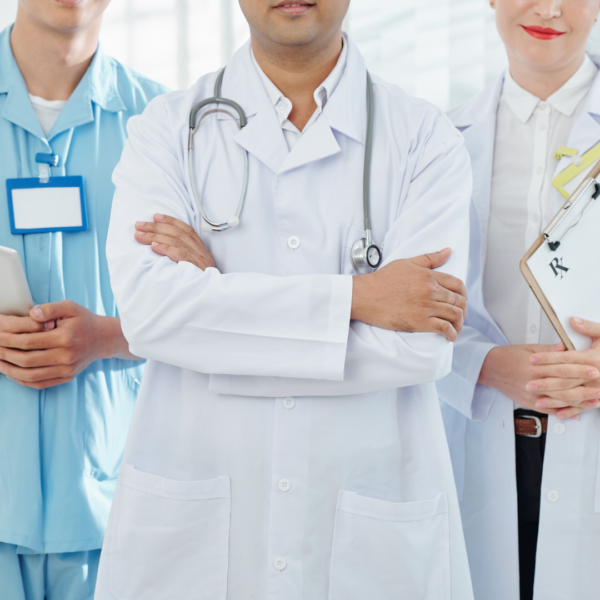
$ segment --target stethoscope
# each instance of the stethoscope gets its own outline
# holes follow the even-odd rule
[[[247,118],[241,106],[234,101],[221,97],[222,84],[225,68],[217,76],[214,89],[214,96],[197,103],[191,111],[189,122],[190,131],[188,147],[188,163],[190,180],[193,194],[203,220],[201,227],[202,231],[222,231],[239,225],[241,213],[246,199],[249,177],[249,158],[247,149],[244,155],[244,176],[241,194],[235,214],[222,223],[211,220],[203,209],[197,191],[193,169],[193,138],[203,119],[210,114],[221,112],[230,116],[236,120],[230,112],[221,108],[215,108],[204,112],[196,124],[197,113],[206,106],[212,104],[218,104],[227,106],[235,110],[239,117],[238,129],[243,129],[247,124]],[[379,267],[382,261],[382,252],[372,239],[370,212],[370,187],[373,141],[374,117],[374,96],[372,80],[367,71],[367,133],[366,137],[363,180],[363,206],[365,237],[358,239],[351,248],[351,257],[354,268],[358,273],[363,274],[371,273]]]

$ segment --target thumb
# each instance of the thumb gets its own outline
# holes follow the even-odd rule
[[[448,260],[452,252],[451,248],[445,248],[443,250],[422,255],[409,259],[412,263],[424,268],[433,269],[440,267]]]
[[[54,321],[68,317],[76,316],[77,312],[77,305],[70,301],[67,300],[59,302],[39,305],[31,309],[30,314],[31,318],[36,321],[41,323],[43,322]]]
[[[572,317],[570,321],[573,328],[577,332],[589,337],[594,338],[600,338],[600,324],[590,321],[584,320],[580,318],[576,317]]]

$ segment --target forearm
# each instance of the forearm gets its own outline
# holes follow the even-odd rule
[[[142,360],[130,352],[129,348],[129,344],[123,333],[121,325],[121,319],[116,317],[100,317],[101,321],[101,327],[103,343],[103,349],[101,358],[117,358],[125,360]]]
[[[221,274],[215,269],[200,270],[189,263],[174,263],[167,258],[153,257],[150,265],[146,259],[148,250],[140,245],[139,263],[131,253],[126,257],[112,257],[109,244],[109,264],[124,332],[133,352],[145,358],[204,373],[290,377],[315,377],[334,380],[342,380],[350,319],[351,279],[344,276],[312,275],[307,276],[279,277],[251,273]]]

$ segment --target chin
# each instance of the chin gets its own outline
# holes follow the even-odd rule
[[[555,51],[548,51],[548,48],[540,47],[542,48],[528,48],[518,52],[521,61],[529,65],[533,68],[542,70],[551,69],[563,63],[567,55],[565,52]]]
[[[301,24],[294,20],[274,29],[270,32],[270,36],[273,41],[284,46],[303,46],[311,43],[320,36],[312,27],[305,23]]]

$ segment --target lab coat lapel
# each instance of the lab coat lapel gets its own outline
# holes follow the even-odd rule
[[[599,72],[588,95],[586,103],[579,117],[576,121],[570,134],[567,147],[578,149],[580,157],[600,142],[600,72]],[[552,201],[554,210],[559,211],[565,200],[554,187],[552,190]],[[555,176],[571,165],[573,161],[571,157],[563,157],[558,164],[555,174]],[[596,65],[600,68],[600,57],[592,57]]]
[[[289,151],[278,117],[272,104],[265,104],[254,117],[249,118],[248,125],[237,134],[234,139],[241,146],[275,173],[278,173],[287,156]]]
[[[331,156],[340,152],[340,147],[328,123],[321,114],[316,120],[302,135],[293,149],[288,155],[279,169],[280,173],[286,172],[312,162]]]
[[[471,158],[473,174],[473,199],[477,212],[481,233],[482,255],[482,265],[485,261],[490,210],[492,174],[497,111],[505,76],[501,76],[483,92],[466,104],[451,112],[449,116],[455,125],[462,133]]]
[[[289,150],[275,109],[265,89],[252,59],[250,42],[246,42],[235,54],[226,69],[223,81],[222,91],[223,97],[232,99],[242,107],[249,122],[234,138],[239,145],[277,174],[288,154]],[[227,115],[219,115],[219,119],[228,119]]]

